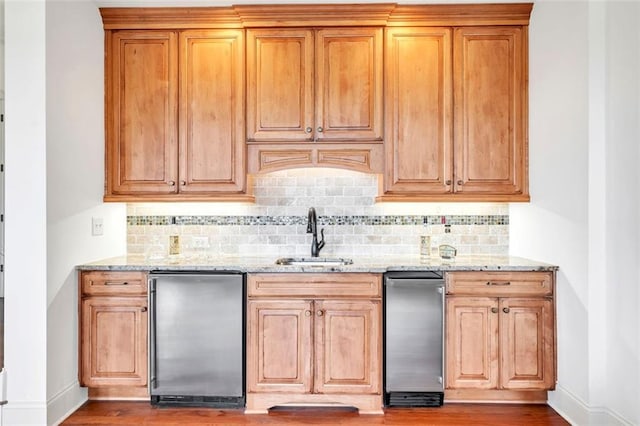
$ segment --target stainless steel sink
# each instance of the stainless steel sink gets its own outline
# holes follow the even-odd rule
[[[325,267],[347,265],[353,264],[353,260],[344,258],[319,258],[312,257],[308,258],[281,258],[277,259],[275,263],[279,265],[300,266],[306,266]]]

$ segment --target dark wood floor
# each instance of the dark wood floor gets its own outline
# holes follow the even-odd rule
[[[569,424],[551,408],[545,405],[479,404],[446,404],[442,407],[432,408],[399,408],[385,409],[385,416],[367,415],[360,415],[355,411],[343,409],[317,408],[279,409],[273,410],[267,415],[244,415],[241,410],[228,410],[193,408],[155,408],[146,402],[97,402],[89,401],[62,423],[64,425],[192,425],[196,426],[213,425],[401,425],[481,425],[504,426],[529,425],[565,425]]]

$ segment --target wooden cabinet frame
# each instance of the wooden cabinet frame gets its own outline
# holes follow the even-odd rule
[[[311,166],[341,167],[367,172],[378,172],[382,170],[383,89],[382,66],[383,43],[381,27],[329,27],[325,28],[272,28],[247,29],[247,137],[250,173],[266,172],[285,168]]]
[[[90,399],[134,398],[139,399],[148,399],[147,378],[148,350],[148,320],[147,281],[145,272],[121,271],[80,271],[79,276],[79,372],[79,385],[88,387]]]
[[[245,84],[244,33],[243,29],[171,30],[107,30],[105,34],[105,98],[106,146],[105,201],[221,200],[232,201],[245,201],[254,199],[246,190],[246,147],[244,141]]]
[[[362,413],[382,413],[381,377],[382,340],[381,276],[376,274],[348,273],[330,274],[248,274],[247,376],[247,413],[264,413],[272,406],[286,404],[340,404],[356,406]]]
[[[238,5],[222,7],[100,8],[106,36],[106,166],[105,201],[219,200],[247,201],[246,174],[300,167],[335,167],[384,175],[379,201],[528,201],[528,25],[533,3],[497,4],[406,5],[393,3],[363,4],[279,5]],[[301,27],[314,34],[314,42],[305,34],[299,98],[288,93],[276,106],[286,105],[294,120],[261,114],[256,108],[259,77],[248,67],[246,126],[242,121],[245,93],[236,87],[233,95],[235,115],[220,132],[232,135],[232,145],[221,150],[225,164],[214,165],[201,160],[217,147],[203,148],[198,142],[198,127],[183,122],[193,116],[188,98],[176,99],[194,83],[176,76],[175,58],[185,39],[175,40],[182,32],[233,31],[250,34],[246,52],[251,63],[257,52],[251,34],[268,33],[298,34]],[[327,80],[326,40],[344,41],[348,31],[383,30],[387,32],[386,50],[392,53],[382,60],[382,41],[372,38],[373,63],[366,76],[363,65],[356,68],[368,82],[355,90],[369,92],[367,119],[343,121],[343,116],[353,118],[359,115],[347,109],[362,98],[342,88],[341,78]],[[394,64],[394,44],[402,37],[408,40],[410,28],[418,37],[432,31],[443,33],[440,53],[421,65],[432,65],[448,75],[436,83],[436,102],[417,96],[425,105],[412,105],[413,100],[400,94],[397,78],[420,81]],[[119,72],[123,60],[135,68],[136,61],[120,57],[118,34],[128,34],[140,43],[140,54],[147,55],[151,73],[162,69],[163,78],[148,78],[144,72],[123,86]],[[143,129],[144,134],[156,135],[156,146],[148,147],[132,129]],[[167,45],[160,61],[147,45],[154,40]],[[131,99],[142,100],[143,109],[129,115]],[[131,145],[142,143],[141,153],[133,156]],[[381,90],[383,66],[386,70],[386,89]],[[336,103],[345,92],[350,102]],[[146,85],[156,92],[155,97],[148,96]],[[161,93],[162,102],[149,102]],[[419,92],[434,87],[431,81]],[[403,133],[416,133],[405,140]],[[485,70],[494,68],[502,70],[494,73]],[[311,43],[315,53],[311,64]],[[324,128],[319,138],[317,127]],[[417,125],[409,130],[411,120]],[[476,65],[485,71],[475,72]]]
[[[446,274],[447,295],[446,302],[446,382],[445,399],[450,401],[463,400],[508,400],[526,402],[546,401],[546,391],[555,389],[556,371],[555,304],[553,297],[554,272],[451,272]]]

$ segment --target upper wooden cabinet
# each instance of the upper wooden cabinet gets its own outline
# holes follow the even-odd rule
[[[247,72],[248,76],[247,141],[311,141],[382,141],[382,28],[331,28],[318,30],[306,29],[247,29]]]
[[[178,154],[177,132],[178,62],[178,50],[177,34],[172,31],[120,31],[106,34],[106,103],[105,107],[106,125],[106,201],[113,196],[135,194],[168,194],[177,192]]]
[[[246,199],[245,191],[244,100],[244,31],[230,30],[149,31],[145,30],[106,32],[106,81],[107,87],[106,106],[106,201],[185,199]]]
[[[528,29],[531,3],[434,5],[364,4],[254,5],[218,7],[128,8],[100,8],[106,35],[106,201],[199,200],[247,200],[246,175],[296,167],[336,167],[382,175],[380,201],[528,201]]]
[[[456,29],[454,35],[454,89],[455,121],[454,140],[455,162],[453,189],[455,193],[464,194],[506,195],[528,199],[527,170],[527,54],[526,35],[521,27],[467,27]]]
[[[393,28],[387,30],[385,66],[386,78],[386,137],[385,144],[386,162],[384,182],[385,193],[418,194],[443,194],[451,192],[452,158],[452,60],[451,55],[452,43],[451,28],[418,27],[414,28]]]
[[[249,155],[249,170],[253,173],[293,167],[320,166],[348,168],[366,172],[382,172],[383,107],[382,88],[383,49],[382,28],[361,27],[339,28],[309,29],[302,28],[247,29],[247,136]]]
[[[468,201],[528,201],[527,78],[527,45],[526,28],[522,26],[492,26],[487,27],[436,28],[424,27],[388,29],[386,35],[386,162],[383,200]]]
[[[212,194],[219,193],[242,194],[245,188],[244,107],[244,35],[243,30],[192,30],[180,32],[180,98],[179,107],[180,138],[179,189],[181,193]]]

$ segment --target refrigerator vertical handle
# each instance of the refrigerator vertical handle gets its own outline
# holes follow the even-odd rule
[[[148,356],[149,374],[149,385],[151,389],[157,388],[156,365],[156,279],[150,278],[148,282],[149,286],[149,305],[150,309],[149,314],[148,328],[149,338],[149,352]]]
[[[442,384],[444,390],[445,385],[444,381],[444,377],[446,377],[446,361],[445,363],[446,355],[446,347],[446,314],[445,310],[446,308],[445,285],[443,284],[438,286],[438,290],[437,290],[441,297],[442,318],[442,330],[441,328],[442,336],[442,361],[441,368],[442,376],[439,377],[439,383]]]

